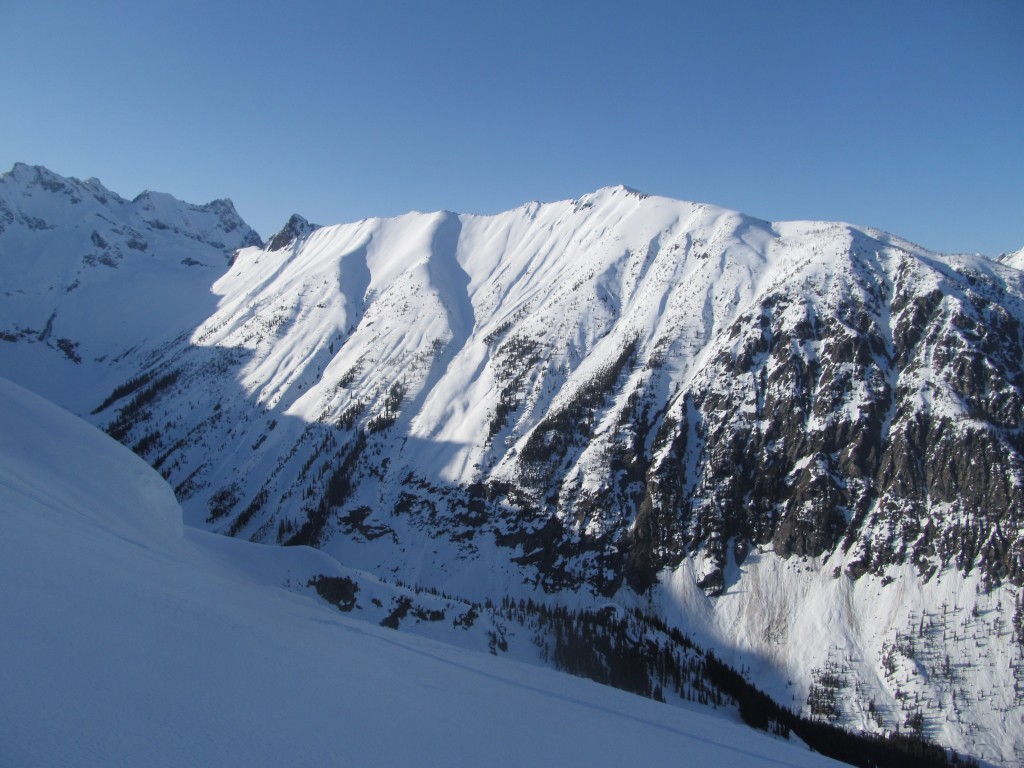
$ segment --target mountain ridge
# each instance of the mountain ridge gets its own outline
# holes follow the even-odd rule
[[[1024,284],[1018,270],[975,255],[939,255],[876,230],[829,222],[766,222],[731,211],[608,187],[574,200],[528,204],[499,215],[416,214],[303,230],[280,251],[242,248],[223,274],[202,273],[212,292],[156,344],[145,341],[114,366],[100,361],[108,388],[93,387],[84,412],[156,466],[175,485],[189,524],[264,542],[316,544],[354,567],[478,599],[502,593],[586,606],[646,605],[757,672],[776,698],[807,708],[819,674],[836,654],[853,659],[844,675],[858,694],[834,716],[839,722],[884,733],[913,721],[927,735],[967,753],[1011,761],[1020,734],[984,730],[1017,700],[1021,629],[1015,626],[1022,574],[1021,330]],[[963,661],[1000,693],[968,710],[956,711],[972,684],[943,678],[921,654],[891,655],[910,626],[949,611],[977,632],[976,607],[993,637],[984,660]],[[57,348],[21,336],[0,348],[5,371],[27,346],[54,357]],[[945,717],[912,718],[925,700]],[[830,627],[813,617],[846,606]],[[966,653],[966,629],[948,648]]]

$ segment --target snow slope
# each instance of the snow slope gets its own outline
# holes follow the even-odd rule
[[[20,166],[7,176],[0,251],[6,263],[0,298],[0,372],[54,398],[128,444],[170,481],[189,525],[263,543],[311,543],[352,568],[482,602],[508,596],[594,609],[611,602],[661,615],[753,674],[784,703],[854,729],[886,733],[916,722],[926,736],[996,763],[1015,764],[1024,752],[1024,723],[1014,717],[1024,693],[1024,273],[979,256],[935,254],[887,233],[837,222],[767,222],[716,207],[643,195],[621,187],[484,217],[440,212],[317,227],[295,216],[267,247],[241,247],[228,266],[193,207],[163,199],[161,210],[187,210],[188,228],[142,212],[130,226],[154,233],[148,257],[130,247],[123,225],[81,216],[88,184]],[[810,697],[832,663],[842,666],[844,707],[813,713]],[[125,300],[133,307],[133,323],[109,322]],[[92,232],[125,255],[120,262],[93,241]],[[65,260],[75,275],[53,277]]]
[[[312,764],[399,765],[677,764],[680,758],[692,763],[794,766],[834,764],[800,747],[767,737],[724,718],[680,710],[546,670],[459,649],[356,621],[317,601],[268,582],[267,574],[323,568],[326,556],[303,548],[284,550],[234,542],[197,531],[183,532],[178,505],[163,480],[139,459],[78,419],[8,382],[0,380],[0,501],[6,529],[0,540],[0,763],[11,766],[258,765]]]

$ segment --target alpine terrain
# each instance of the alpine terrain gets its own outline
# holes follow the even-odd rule
[[[76,412],[143,457],[173,488],[187,525],[264,544],[311,545],[360,576],[311,575],[302,587],[393,626],[431,625],[431,611],[481,618],[472,635],[481,648],[542,662],[668,701],[737,705],[746,721],[756,720],[742,695],[703,682],[726,663],[803,722],[942,745],[987,764],[1013,765],[1024,759],[1024,357],[1022,256],[939,255],[887,233],[837,222],[764,222],[732,211],[611,187],[569,201],[530,204],[493,217],[442,212],[319,227],[296,215],[265,245],[225,200],[196,207],[153,192],[127,202],[97,182],[63,178],[43,168],[18,165],[0,179],[0,374]],[[774,712],[770,729],[788,731],[788,716]]]
[[[357,582],[383,600],[399,591],[343,568],[323,554],[307,548],[265,547],[182,527],[180,507],[158,474],[100,432],[9,382],[0,380],[0,496],[6,526],[0,548],[4,632],[0,634],[0,760],[5,766],[216,765],[350,764],[515,765],[586,760],[589,765],[615,766],[632,759],[663,765],[682,753],[701,762],[803,767],[840,765],[799,745],[752,730],[693,704],[687,712],[553,671],[366,624],[300,592],[308,575]]]

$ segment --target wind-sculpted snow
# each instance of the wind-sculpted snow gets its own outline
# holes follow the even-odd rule
[[[610,601],[651,606],[756,670],[776,695],[814,714],[880,733],[909,728],[990,760],[1012,761],[1024,730],[1013,724],[1000,736],[990,724],[1022,701],[1024,543],[1022,454],[1024,278],[1016,268],[977,256],[942,256],[885,233],[838,223],[762,221],[719,208],[645,196],[618,186],[568,201],[532,204],[498,215],[418,214],[317,228],[294,216],[269,249],[243,248],[197,303],[210,309],[179,338],[160,344],[144,343],[82,410],[151,462],[174,486],[189,524],[265,543],[313,544],[360,569],[480,600],[508,594],[592,607]],[[975,608],[997,625],[985,666],[991,698],[963,705],[982,691],[965,672],[955,694],[932,673],[904,679],[887,654],[907,628],[947,611],[964,621]],[[831,657],[851,658],[847,677],[862,703],[834,712],[807,700]],[[733,606],[739,593],[765,604],[766,627],[756,632]],[[810,620],[825,595],[848,606],[833,623]],[[970,646],[967,629],[947,625],[943,642],[955,655]],[[801,596],[783,599],[779,583]]]

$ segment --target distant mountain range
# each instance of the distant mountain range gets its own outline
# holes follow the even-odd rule
[[[1024,702],[1024,273],[1022,252],[999,258],[936,254],[885,232],[826,222],[766,222],[715,207],[652,197],[621,187],[487,217],[433,212],[319,228],[297,215],[265,246],[226,200],[196,207],[153,192],[127,202],[94,180],[83,182],[20,164],[0,179],[0,373],[84,416],[145,458],[173,487],[189,525],[264,543],[314,545],[353,569],[474,603],[528,600],[576,611],[635,610],[713,650],[782,704],[812,718],[871,733],[910,732],[995,764],[1016,764],[1024,754],[1024,724],[1014,714]]]

